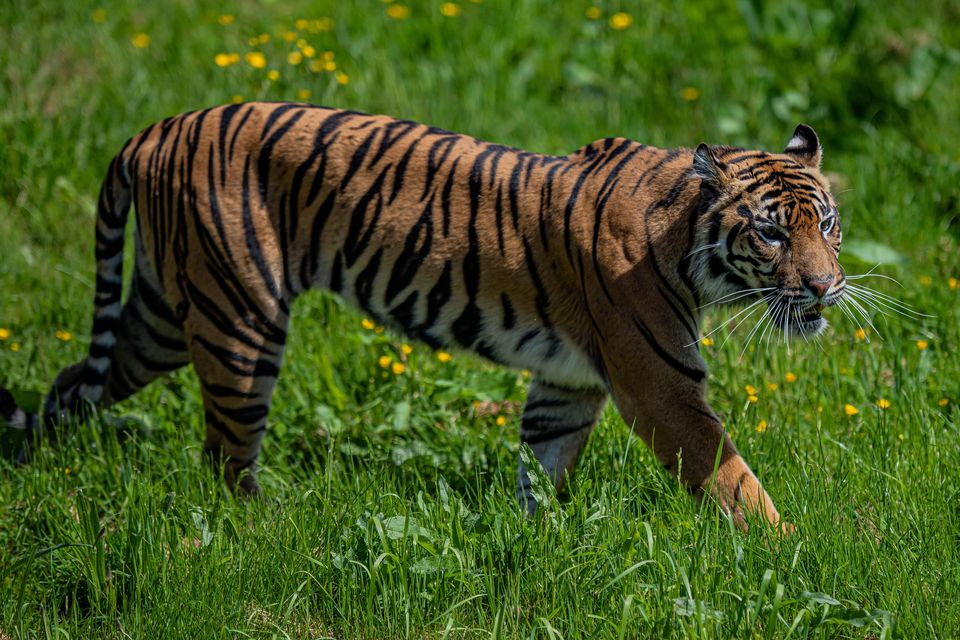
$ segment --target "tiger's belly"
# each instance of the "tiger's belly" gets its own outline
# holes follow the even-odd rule
[[[341,291],[341,295],[383,323],[399,330],[411,337],[425,342],[434,348],[471,351],[491,361],[511,368],[530,371],[538,381],[573,389],[605,389],[605,384],[591,360],[576,343],[555,326],[547,327],[533,314],[528,316],[518,313],[506,324],[502,308],[497,303],[486,305],[481,300],[476,303],[479,316],[477,331],[465,336],[461,326],[466,306],[451,302],[432,317],[429,302],[429,293],[408,293],[407,301],[412,297],[426,301],[422,305],[412,304],[400,314],[376,294],[362,301],[351,291]]]

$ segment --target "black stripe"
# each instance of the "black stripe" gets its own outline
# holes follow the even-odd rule
[[[530,434],[521,432],[521,441],[528,445],[534,445],[553,440],[579,432],[592,426],[595,422],[593,421],[583,423],[558,429],[538,431],[536,434]]]
[[[506,292],[501,292],[501,303],[503,311],[503,328],[506,330],[510,330],[515,326],[516,316],[513,306]]]
[[[698,369],[687,366],[678,360],[664,349],[657,341],[649,329],[643,322],[635,318],[633,320],[635,326],[651,348],[664,362],[677,371],[695,382],[700,383],[705,377],[705,372]]]
[[[289,111],[296,109],[300,109],[302,114],[304,110],[303,110],[301,105],[290,103],[286,103],[275,107],[268,117],[261,131],[260,140],[261,142],[266,139],[269,132],[272,127],[282,115]]]
[[[409,286],[428,257],[432,248],[433,232],[432,211],[434,196],[431,196],[418,219],[406,236],[403,248],[393,265],[385,294],[384,302],[388,305],[405,289]]]
[[[424,188],[419,200],[424,200],[428,195],[437,172],[449,156],[453,148],[460,139],[460,136],[448,136],[435,141],[431,146],[428,152],[427,162],[427,166],[424,178]],[[443,150],[438,159],[437,155],[442,146]]]
[[[443,271],[435,284],[427,294],[427,314],[425,320],[420,326],[420,333],[423,334],[433,326],[437,319],[443,306],[450,300],[451,294],[451,280],[452,264],[448,259],[445,263]]]
[[[381,260],[384,251],[381,246],[372,256],[362,271],[358,275],[354,284],[354,293],[358,301],[360,307],[365,310],[369,309],[369,302],[372,295],[376,277],[378,273]]]
[[[381,172],[368,190],[358,199],[351,216],[347,235],[343,244],[343,255],[347,269],[352,267],[369,245],[376,230],[383,206],[383,200],[380,191],[389,166]],[[367,212],[373,199],[377,201],[369,220],[366,219]]]
[[[378,130],[373,129],[356,148],[351,158],[350,163],[343,177],[339,186],[339,190],[342,194],[362,164],[372,144],[373,139],[377,136]]]
[[[534,288],[536,292],[535,303],[538,314],[544,327],[549,328],[553,326],[549,316],[549,298],[541,280],[527,240],[523,238],[524,255],[529,275]]]
[[[444,237],[448,237],[450,228],[451,210],[450,200],[455,174],[460,158],[456,157],[453,162],[441,193],[441,208],[443,224],[443,233]]]
[[[414,290],[402,302],[390,310],[391,316],[406,330],[410,330],[414,325],[414,319],[415,307],[420,291]]]
[[[250,199],[250,160],[249,155],[245,161],[243,172],[242,195],[242,211],[244,231],[248,252],[256,267],[264,284],[275,301],[281,302],[281,293],[278,285],[271,274],[260,244],[256,236],[256,232],[253,221]]]
[[[232,163],[234,154],[235,147],[238,137],[252,114],[256,109],[255,105],[250,105],[250,107],[241,119],[236,128],[231,138],[229,146],[228,159],[230,163]]]
[[[389,123],[384,126],[384,133],[382,137],[376,153],[367,166],[372,169],[374,165],[381,160],[385,153],[396,143],[414,130],[420,125],[414,122],[403,120],[396,120]],[[394,130],[402,127],[406,127],[401,131],[394,134]]]
[[[259,398],[261,394],[253,392],[246,392],[240,391],[232,387],[208,382],[201,378],[200,381],[203,388],[210,396],[221,398],[229,398],[252,399]]]
[[[335,204],[335,191],[331,190],[327,197],[313,216],[311,225],[309,249],[302,262],[301,275],[301,284],[304,289],[308,288],[317,276],[320,260],[320,240],[322,232]]]
[[[236,435],[221,421],[217,418],[211,410],[207,410],[205,417],[206,423],[220,433],[232,444],[242,446],[246,444],[243,440]]]

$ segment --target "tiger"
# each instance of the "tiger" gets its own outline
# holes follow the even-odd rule
[[[130,139],[110,163],[98,199],[95,232],[96,283],[89,354],[58,374],[38,414],[19,409],[8,391],[0,392],[0,412],[32,442],[93,411],[109,408],[165,374],[191,363],[200,382],[205,424],[203,451],[215,461],[229,489],[242,496],[260,492],[255,472],[286,341],[292,302],[307,289],[327,289],[381,323],[434,347],[468,351],[500,365],[532,372],[520,424],[520,437],[558,490],[564,487],[610,397],[623,420],[694,497],[713,501],[743,530],[753,521],[781,529],[788,526],[707,401],[707,365],[700,351],[702,309],[749,298],[765,305],[765,318],[786,335],[813,337],[826,328],[822,312],[844,295],[844,276],[838,264],[841,230],[837,206],[821,168],[821,143],[811,126],[797,125],[782,154],[725,146],[661,149],[621,137],[602,138],[567,155],[547,155],[496,144],[407,120],[307,104],[249,102],[184,113],[151,125]],[[125,228],[131,203],[136,213],[133,270],[126,298],[122,301]],[[522,458],[517,467],[517,501],[530,514],[538,508]]]

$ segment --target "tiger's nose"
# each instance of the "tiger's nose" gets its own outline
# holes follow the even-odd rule
[[[832,274],[810,277],[805,284],[806,288],[818,298],[823,298],[834,283],[834,278]]]

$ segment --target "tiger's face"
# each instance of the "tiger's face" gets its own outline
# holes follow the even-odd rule
[[[694,172],[701,180],[701,202],[708,221],[699,245],[709,247],[699,273],[707,300],[728,302],[756,295],[766,304],[769,320],[788,335],[815,336],[825,329],[827,322],[822,316],[823,309],[836,303],[844,293],[844,277],[838,262],[842,234],[838,211],[827,182],[820,172],[820,144],[814,131],[805,125],[799,125],[783,154],[766,154],[735,149],[700,146],[694,155]]]

